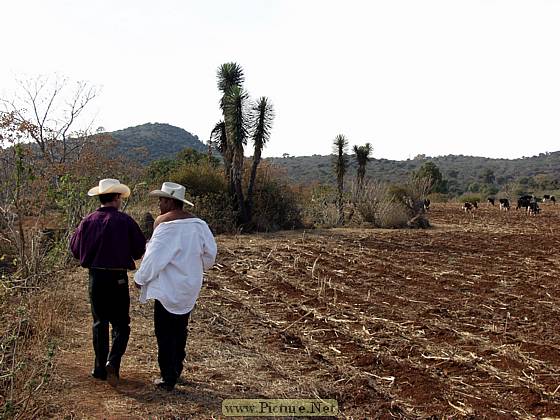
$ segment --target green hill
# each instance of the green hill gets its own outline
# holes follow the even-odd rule
[[[206,146],[200,141],[198,137],[181,128],[167,124],[159,123],[149,123],[108,133],[117,141],[116,149],[133,160],[134,160],[145,164],[158,159],[175,156],[177,152],[189,147],[202,152],[206,151]]]

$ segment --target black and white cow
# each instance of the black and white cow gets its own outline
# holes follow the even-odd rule
[[[556,200],[554,195],[544,194],[543,197],[542,202],[544,203],[548,201],[552,202],[552,204],[555,204]]]
[[[499,206],[500,210],[508,211],[510,208],[510,204],[508,199],[506,198],[502,198],[500,199],[499,200]]]
[[[431,203],[431,201],[427,198],[425,199],[424,200],[424,210],[427,211],[429,210]]]
[[[476,201],[467,201],[466,203],[465,201],[462,207],[462,210],[466,212],[470,212],[473,211],[478,208],[478,205]]]
[[[487,202],[493,206],[495,206],[495,198],[493,197],[488,197],[487,200]]]
[[[534,197],[529,195],[525,195],[518,198],[516,210],[520,209],[521,208],[527,209],[528,208],[531,201],[533,201]]]
[[[530,201],[529,205],[527,208],[527,213],[530,215],[537,215],[540,211],[540,209],[536,200],[532,200],[534,201]]]

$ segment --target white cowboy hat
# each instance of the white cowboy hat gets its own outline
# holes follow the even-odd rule
[[[170,182],[164,182],[162,185],[161,190],[155,190],[150,192],[148,196],[162,197],[169,198],[181,201],[191,206],[195,205],[189,201],[185,199],[185,194],[186,188],[182,185],[176,183]]]
[[[121,184],[119,180],[115,179],[101,179],[98,186],[91,188],[88,192],[88,196],[97,196],[103,194],[117,193],[121,194],[122,198],[126,198],[129,197],[131,192],[128,186]]]

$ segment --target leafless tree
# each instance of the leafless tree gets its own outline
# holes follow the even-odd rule
[[[41,156],[51,164],[64,163],[74,154],[78,152],[89,137],[91,123],[81,130],[76,129],[76,124],[86,108],[97,95],[99,90],[94,86],[84,81],[72,82],[65,78],[41,76],[18,81],[18,89],[11,99],[4,98],[0,99],[4,106],[4,113],[9,113],[13,115],[15,121],[24,129],[26,136],[38,146]]]
[[[71,83],[66,79],[47,77],[38,77],[18,82],[18,88],[11,99],[0,98],[0,134],[0,188],[0,217],[12,238],[3,236],[17,249],[20,267],[25,275],[29,272],[29,257],[34,251],[29,249],[28,243],[34,244],[29,235],[30,227],[24,223],[24,217],[34,214],[42,214],[48,200],[45,185],[54,181],[57,185],[61,175],[65,174],[70,163],[77,160],[83,147],[89,143],[91,124],[79,130],[76,127],[83,116],[86,108],[97,95],[97,89],[86,82]]]

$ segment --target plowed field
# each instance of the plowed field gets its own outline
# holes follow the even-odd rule
[[[158,374],[150,308],[133,303],[131,342],[124,362],[121,389],[114,390],[87,377],[92,360],[85,286],[73,291],[81,299],[70,334],[78,341],[66,345],[58,362],[59,408],[54,413],[85,417],[160,416],[221,417],[222,398],[337,398],[342,418],[424,418],[430,416],[504,418],[560,417],[560,287],[558,283],[560,237],[556,231],[560,223],[560,206],[543,206],[543,213],[533,218],[520,211],[502,212],[486,205],[471,215],[461,211],[459,204],[433,204],[429,216],[434,228],[426,230],[340,229],[219,237],[219,263],[209,273],[192,320],[185,371],[186,381],[170,394],[154,391],[148,381]]]

